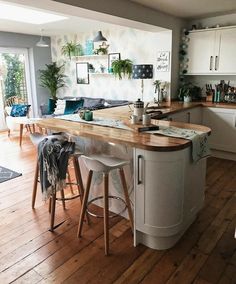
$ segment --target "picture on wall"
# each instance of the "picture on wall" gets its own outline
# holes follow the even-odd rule
[[[168,51],[159,51],[157,54],[157,71],[160,72],[168,72],[169,70],[169,62],[170,52]]]
[[[76,63],[76,76],[77,84],[89,84],[89,63],[87,62],[78,62],[80,63]]]
[[[108,56],[108,70],[111,70],[112,67],[112,63],[117,60],[120,60],[120,53],[109,53]]]

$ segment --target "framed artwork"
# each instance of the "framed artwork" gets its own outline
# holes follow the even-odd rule
[[[89,63],[87,62],[78,62],[80,63],[76,63],[76,78],[77,84],[89,84]]]
[[[159,51],[157,54],[157,71],[160,72],[168,72],[169,70],[169,64],[170,52],[168,51]]]
[[[112,62],[116,60],[120,60],[120,53],[109,53],[108,56],[108,70],[111,70],[112,66]]]

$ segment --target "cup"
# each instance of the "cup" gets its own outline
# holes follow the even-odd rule
[[[133,114],[132,116],[131,114],[131,124],[137,124],[138,122],[138,116]]]
[[[93,112],[91,111],[87,111],[84,113],[84,117],[85,121],[92,121],[93,119]]]
[[[151,122],[151,116],[148,114],[143,114],[142,117],[142,124],[145,125],[149,125]]]

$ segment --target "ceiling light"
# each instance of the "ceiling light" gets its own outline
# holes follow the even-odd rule
[[[49,45],[44,41],[42,33],[43,33],[43,30],[40,30],[41,32],[40,40],[36,43],[36,46],[39,47],[49,47]]]
[[[52,13],[44,12],[28,8],[24,8],[19,6],[8,4],[6,4],[0,3],[0,19],[12,20],[13,21],[28,23],[33,24],[38,24],[36,25],[43,24],[58,21],[67,19],[66,17],[53,14]]]
[[[93,41],[95,42],[106,41],[108,40],[103,36],[101,31],[99,31],[97,35],[94,39]]]

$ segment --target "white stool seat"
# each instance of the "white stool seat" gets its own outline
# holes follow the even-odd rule
[[[66,140],[66,137],[62,135],[56,135],[58,134],[52,135],[46,135],[36,132],[31,134],[30,133],[30,138],[32,142],[35,146],[38,146],[40,142],[46,138],[50,139],[52,138],[56,138],[61,140],[64,139]]]
[[[118,169],[124,167],[124,166],[129,164],[129,161],[120,159],[121,158],[113,157],[114,156],[96,155],[95,154],[93,155],[88,156],[82,155],[81,157],[84,161],[88,169],[96,172],[100,172],[107,173],[112,170],[114,169]]]

